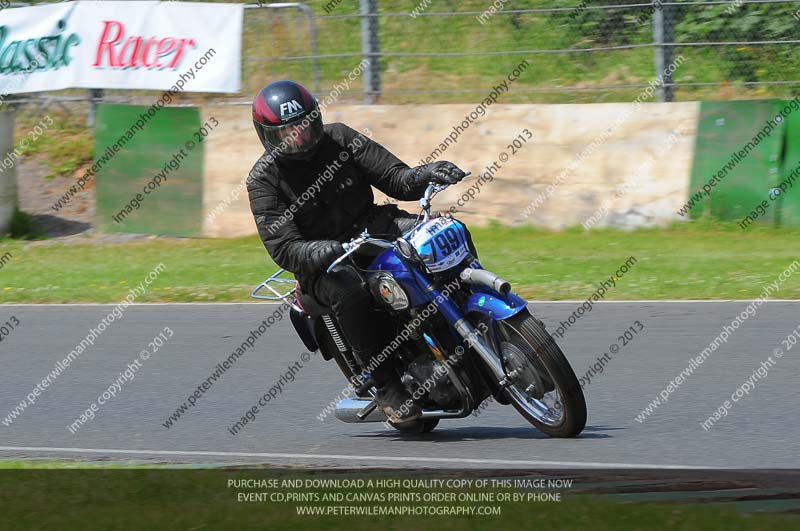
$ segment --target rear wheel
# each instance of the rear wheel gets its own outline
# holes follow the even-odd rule
[[[585,399],[578,381],[569,363],[561,350],[539,320],[532,316],[526,309],[505,320],[496,322],[498,339],[509,383],[504,392],[517,411],[539,430],[553,437],[575,437],[584,429],[587,415]]]
[[[360,378],[361,370],[350,349],[345,352],[341,352],[336,345],[329,332],[323,325],[318,328],[317,338],[320,343],[320,349],[325,349],[335,361],[341,371],[354,388],[358,388],[362,383]],[[421,434],[428,433],[437,427],[440,419],[420,419],[401,423],[389,423],[394,429],[403,434]],[[374,390],[371,389],[358,396],[365,398],[374,398]]]
[[[406,434],[422,434],[431,432],[439,424],[439,419],[419,419],[417,420],[396,424],[394,423],[389,423],[392,427],[401,433]]]

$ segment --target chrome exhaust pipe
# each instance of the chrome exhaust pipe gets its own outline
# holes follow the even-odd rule
[[[337,403],[335,410],[335,415],[337,419],[347,423],[386,422],[387,418],[380,408],[374,407],[372,399],[343,399]],[[468,415],[471,411],[422,410],[421,419],[434,418],[462,418]]]
[[[347,423],[378,422],[385,422],[387,418],[380,408],[374,407],[362,419],[360,415],[363,411],[373,405],[371,399],[343,399],[337,403],[335,410],[335,416],[340,420]]]

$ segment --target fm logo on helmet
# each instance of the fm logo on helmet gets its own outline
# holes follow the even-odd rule
[[[290,116],[298,112],[302,112],[303,109],[301,104],[295,100],[290,100],[292,101],[281,103],[280,106],[280,110],[282,119],[288,114]]]

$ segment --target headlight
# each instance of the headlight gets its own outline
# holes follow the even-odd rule
[[[383,273],[375,276],[371,284],[372,290],[375,297],[387,304],[395,310],[402,310],[409,307],[409,300],[405,291],[392,275]]]

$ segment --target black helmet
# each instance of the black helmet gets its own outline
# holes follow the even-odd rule
[[[323,125],[319,108],[316,100],[305,87],[298,83],[288,80],[279,80],[266,85],[254,98],[252,109],[253,122],[259,138],[264,148],[271,152],[292,158],[306,158],[315,152],[318,144],[323,135]]]

